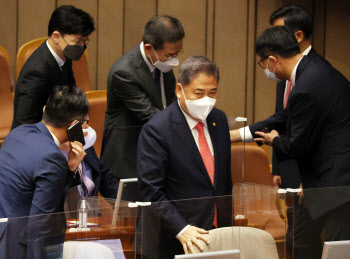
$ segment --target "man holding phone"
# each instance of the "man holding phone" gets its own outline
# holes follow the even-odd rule
[[[0,218],[11,218],[63,212],[63,206],[67,190],[74,180],[76,170],[86,154],[80,141],[70,142],[70,150],[68,154],[68,164],[65,157],[59,149],[60,144],[68,141],[67,129],[78,121],[82,122],[86,117],[89,110],[89,104],[84,92],[75,86],[57,86],[53,90],[44,109],[42,122],[32,125],[22,125],[11,131],[4,141],[0,151]],[[40,254],[39,259],[43,251],[42,246],[30,244],[36,240],[45,240],[39,244],[45,246],[64,242],[64,234],[66,227],[64,216],[54,219],[42,216],[41,218],[45,222],[35,223],[31,222],[41,217],[31,217],[28,222],[24,221],[19,222],[10,220],[0,225],[0,258],[31,258],[35,254]],[[51,237],[56,233],[56,239]],[[43,242],[50,239],[50,243]],[[22,235],[26,240],[21,240]]]

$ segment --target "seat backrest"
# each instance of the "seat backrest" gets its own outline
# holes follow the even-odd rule
[[[232,178],[233,184],[246,182],[244,183],[253,183],[270,186],[273,186],[272,181],[272,176],[270,172],[269,161],[266,153],[263,149],[256,145],[231,144],[231,168]]]
[[[76,85],[84,91],[90,91],[91,89],[89,78],[88,65],[87,51],[86,49],[79,61],[73,61],[73,68],[74,76],[76,81]],[[20,72],[24,64],[27,60],[32,54],[47,38],[45,37],[43,38],[38,38],[26,43],[20,47],[17,54],[16,67],[16,78],[18,78]]]
[[[4,48],[0,46],[0,108],[1,112],[0,129],[0,140],[3,140],[9,132],[11,127],[13,116],[13,102],[11,90],[11,83],[9,65],[9,59],[8,52]]]
[[[90,104],[89,119],[89,125],[96,131],[97,137],[94,147],[99,158],[101,152],[104,124],[105,113],[107,108],[107,91],[105,90],[96,90],[98,91],[94,91],[86,92]]]
[[[63,251],[63,258],[76,259],[84,258],[85,259],[93,259],[97,258],[110,259],[114,259],[115,257],[112,250],[108,247],[105,245],[97,243],[98,241],[94,242],[88,241],[89,242],[79,241],[67,241],[69,242],[64,242]]]
[[[208,237],[210,241],[210,245],[206,245],[202,240],[198,240],[203,248],[204,248],[203,252],[220,251],[224,250],[239,249],[240,251],[240,259],[258,259],[262,258],[277,259],[279,258],[275,242],[273,238],[270,234],[265,231],[259,229],[247,227],[226,227],[214,229],[209,231]],[[196,253],[200,252],[196,246],[193,246]]]

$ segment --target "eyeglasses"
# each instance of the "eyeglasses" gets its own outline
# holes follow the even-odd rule
[[[89,116],[87,115],[85,119],[81,121],[81,125],[85,124],[84,123],[88,124],[89,122]]]
[[[72,41],[79,45],[85,44],[86,46],[90,41],[90,39],[88,38],[85,40],[78,40],[78,41],[69,37],[70,36],[64,35],[66,37]]]
[[[257,63],[261,68],[265,69],[265,67],[264,67],[262,63],[261,65],[262,62],[268,58],[268,56],[262,59]]]
[[[171,55],[167,55],[164,57],[168,60],[174,58],[178,56],[184,52],[184,51],[183,47],[178,53]]]

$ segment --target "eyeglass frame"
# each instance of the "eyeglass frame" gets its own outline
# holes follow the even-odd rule
[[[86,121],[87,125],[89,122],[89,117],[87,114],[86,117],[84,120],[80,121],[81,123],[82,126]]]
[[[168,56],[169,57],[164,56],[165,59],[168,60],[174,58],[178,56],[184,52],[184,51],[183,47],[178,53]]]
[[[269,58],[269,56],[268,56],[262,59],[256,64],[260,65],[258,66],[264,69],[266,68],[260,63]]]
[[[63,35],[64,38],[65,36],[72,41],[79,45],[81,45],[83,43],[85,46],[89,44],[88,43],[90,42],[90,39],[88,38],[85,40],[84,41],[82,40],[76,41],[78,40],[73,39],[70,37],[66,35]],[[66,43],[68,44],[67,41]]]

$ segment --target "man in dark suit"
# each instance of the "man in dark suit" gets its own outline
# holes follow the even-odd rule
[[[138,170],[140,195],[142,200],[154,202],[158,210],[160,219],[160,230],[159,241],[160,253],[159,258],[173,258],[175,254],[193,252],[192,245],[196,245],[201,249],[197,242],[197,238],[209,242],[201,235],[214,227],[219,227],[232,224],[232,201],[231,196],[221,199],[212,197],[232,194],[232,186],[230,164],[230,142],[226,115],[220,110],[214,108],[217,92],[219,77],[219,71],[215,64],[203,56],[193,56],[182,63],[179,73],[179,79],[176,89],[177,100],[166,109],[153,117],[143,128],[140,135],[138,147]],[[173,200],[183,200],[177,202]],[[193,199],[206,197],[202,199]]]
[[[179,64],[178,56],[182,51],[184,34],[184,30],[181,24],[176,18],[166,15],[153,17],[146,25],[143,32],[142,42],[130,50],[113,65],[108,75],[107,96],[107,109],[105,117],[104,133],[101,158],[103,162],[111,168],[118,178],[130,178],[137,177],[136,170],[136,153],[138,137],[142,127],[152,116],[169,105],[176,99],[174,92],[176,81],[172,69]]]
[[[48,34],[49,38],[31,55],[22,68],[16,84],[14,103],[14,115],[12,125],[12,129],[23,124],[32,124],[41,121],[43,113],[43,109],[54,86],[61,85],[75,85],[75,81],[72,69],[72,60],[79,60],[89,41],[88,37],[95,28],[93,20],[90,15],[83,11],[72,6],[60,6],[53,12],[48,25]]]
[[[63,214],[63,206],[67,190],[75,178],[75,172],[85,155],[82,144],[76,141],[70,143],[71,150],[68,155],[68,163],[64,156],[59,149],[59,144],[68,141],[67,128],[76,122],[84,120],[90,107],[85,94],[78,88],[74,86],[60,86],[53,89],[45,108],[42,121],[33,125],[23,125],[11,131],[4,141],[0,151],[0,218],[8,218],[8,223],[0,225],[0,258],[43,258],[44,247],[63,242],[66,223]],[[42,214],[50,214],[45,216]]]
[[[294,258],[320,258],[322,251],[322,244],[320,238],[321,231],[324,227],[327,241],[350,239],[350,226],[348,221],[350,209],[349,197],[338,197],[337,189],[343,186],[350,186],[350,101],[350,83],[344,76],[327,62],[301,55],[294,35],[286,27],[276,27],[265,30],[258,40],[256,48],[257,53],[261,58],[261,64],[268,70],[267,74],[273,73],[279,79],[290,80],[294,86],[290,94],[286,108],[265,120],[254,124],[249,127],[254,133],[254,140],[263,142],[273,147],[279,162],[292,158],[296,160],[300,171],[300,177],[302,185],[305,190],[304,195],[305,201],[312,199],[314,203],[299,201],[301,205],[298,214],[298,228],[305,228],[304,235],[299,235],[300,231],[295,230],[295,253]],[[319,188],[327,193],[332,202],[327,204],[322,200],[317,201],[312,188]],[[271,133],[264,133],[257,131],[266,127],[272,129]],[[278,131],[285,129],[286,135],[279,136]],[[231,139],[235,140],[236,132],[231,132]]]

